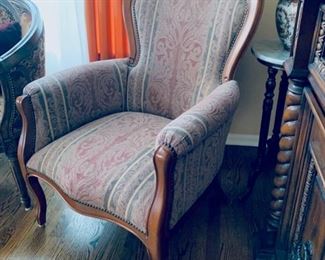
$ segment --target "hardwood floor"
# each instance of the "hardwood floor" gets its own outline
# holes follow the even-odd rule
[[[80,215],[71,210],[50,188],[46,187],[46,192],[48,204],[48,215],[46,227],[40,229],[35,222],[34,211],[26,212],[19,204],[19,196],[8,166],[4,158],[0,154],[0,259],[147,259],[146,251],[140,242],[132,235],[113,224]],[[255,148],[229,146],[226,150],[224,162],[219,180],[223,187],[224,193],[218,191],[217,185],[212,186],[174,230],[169,245],[170,259],[237,259],[253,259],[255,240],[255,235],[261,225],[268,208],[270,185],[270,174],[264,174],[260,176],[249,199],[243,202],[236,201],[237,196],[244,191],[248,174],[251,170],[251,165],[256,153]]]

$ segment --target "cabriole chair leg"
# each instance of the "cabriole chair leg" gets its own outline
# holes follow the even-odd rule
[[[46,219],[46,213],[47,207],[46,198],[43,190],[40,184],[39,183],[38,178],[33,176],[29,176],[28,179],[30,185],[37,200],[37,221],[38,223],[41,227],[45,225]]]
[[[150,260],[163,260],[168,259],[168,241],[167,239],[164,241],[157,239],[157,240],[150,243],[149,244],[147,247],[147,252]]]

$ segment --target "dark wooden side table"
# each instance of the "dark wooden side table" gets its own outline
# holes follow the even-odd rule
[[[255,43],[251,49],[253,54],[259,62],[267,67],[268,77],[265,85],[266,91],[264,95],[263,108],[260,130],[258,148],[256,162],[254,166],[255,173],[254,177],[263,170],[263,164],[275,164],[276,160],[276,155],[278,151],[279,136],[286,94],[288,87],[288,80],[286,72],[284,71],[283,64],[285,60],[289,58],[289,51],[285,50],[279,41],[271,40],[273,41],[263,40]],[[272,137],[268,141],[268,134],[270,125],[270,121],[273,104],[274,91],[277,84],[276,81],[276,76],[279,71],[282,71],[281,81],[279,85],[279,91]]]

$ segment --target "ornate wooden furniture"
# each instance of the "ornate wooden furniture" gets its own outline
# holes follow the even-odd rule
[[[211,0],[207,1],[185,0],[124,0],[124,13],[132,49],[130,58],[96,62],[42,78],[25,87],[23,96],[16,101],[23,119],[23,128],[18,151],[21,169],[37,197],[39,206],[37,220],[40,225],[45,224],[46,200],[38,179],[44,180],[60,193],[66,202],[80,213],[109,220],[123,227],[134,234],[145,244],[152,259],[163,259],[170,231],[206,189],[217,174],[222,161],[225,142],[232,116],[236,108],[239,96],[237,84],[232,79],[238,60],[252,35],[262,11],[262,0]]]
[[[268,77],[265,85],[266,89],[265,96],[263,103],[262,119],[261,122],[258,147],[256,163],[254,167],[256,172],[255,175],[260,172],[265,164],[272,165],[276,160],[276,155],[278,151],[278,144],[284,106],[285,98],[288,86],[288,81],[286,72],[284,71],[283,64],[285,60],[289,58],[289,51],[285,50],[281,42],[277,40],[271,41],[262,41],[256,42],[252,48],[252,52],[259,62],[268,68]],[[281,81],[279,87],[279,93],[276,108],[276,112],[272,137],[268,141],[268,137],[271,115],[273,104],[274,91],[276,86],[276,76],[279,71],[283,71]]]
[[[324,49],[325,21],[325,0],[316,0],[314,1],[301,1],[296,28],[296,36],[292,57],[284,64],[289,77],[289,87],[286,98],[286,102],[281,131],[280,148],[274,181],[275,186],[272,192],[271,210],[267,224],[267,232],[270,246],[275,243],[277,258],[285,259],[325,259],[325,151],[324,147],[325,141],[325,68]]]
[[[17,157],[17,151],[18,141],[21,130],[21,120],[15,105],[15,100],[17,96],[21,95],[24,87],[30,82],[44,75],[44,59],[43,36],[43,26],[38,9],[30,0],[0,0],[0,23],[15,21],[19,22],[22,15],[28,15],[31,19],[30,29],[23,35],[21,40],[12,48],[4,54],[0,56],[0,84],[2,92],[0,105],[2,106],[0,116],[0,152],[5,152],[10,162],[16,181],[21,193],[21,199],[26,209],[30,209],[31,203],[27,192],[26,185],[20,170]]]

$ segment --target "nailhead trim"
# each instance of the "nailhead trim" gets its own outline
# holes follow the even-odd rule
[[[162,145],[164,146],[174,154],[172,155],[176,155],[177,157],[177,153],[175,149],[171,144],[166,142],[165,140],[163,143],[162,141]]]
[[[78,203],[86,206],[92,208],[102,211],[109,214],[118,219],[121,220],[134,228],[140,232],[146,235],[147,235],[147,232],[143,230],[142,230],[134,224],[127,220],[126,220],[120,216],[106,209],[95,206],[91,204],[80,201],[76,199],[72,198],[68,195],[65,193],[63,194],[65,194],[72,200]]]
[[[136,55],[137,56],[133,58],[135,59],[130,59],[129,67],[135,67],[138,63],[141,53],[140,38],[139,34],[138,25],[136,18],[135,11],[135,4],[136,0],[132,0],[131,14],[132,18],[134,32],[135,42],[136,46],[135,46],[137,51]]]

